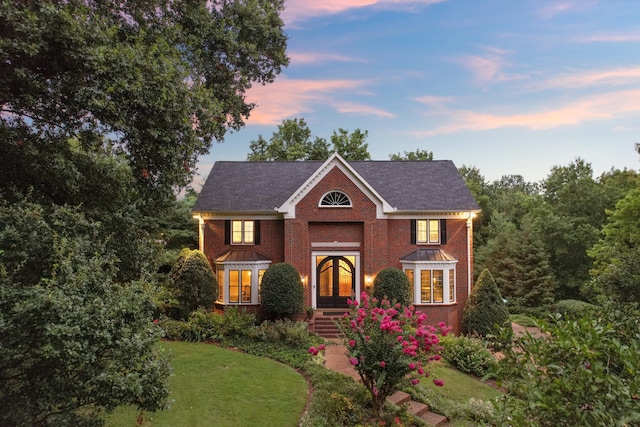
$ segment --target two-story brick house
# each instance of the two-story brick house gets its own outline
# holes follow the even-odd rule
[[[230,305],[239,305],[253,311],[259,311],[259,288],[262,275],[271,264],[287,261],[299,271],[305,288],[305,304],[318,309],[345,308],[347,298],[359,298],[360,292],[371,287],[376,274],[385,267],[395,267],[404,270],[413,285],[413,300],[418,309],[425,312],[433,323],[444,321],[458,331],[464,306],[472,285],[472,219],[480,209],[452,161],[346,161],[335,153],[327,161],[289,162],[216,162],[192,211],[200,223],[199,244],[214,269],[219,285],[218,310]]]

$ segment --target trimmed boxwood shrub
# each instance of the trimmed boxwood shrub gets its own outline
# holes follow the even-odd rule
[[[462,336],[457,337],[451,336],[445,336],[440,341],[443,348],[440,354],[450,363],[462,372],[481,377],[496,371],[498,363],[495,358],[487,348],[485,343],[481,340]]]
[[[566,300],[561,300],[556,303],[556,312],[568,318],[573,319],[577,319],[584,315],[587,311],[595,309],[595,306],[587,302],[573,299],[568,299]]]
[[[174,265],[171,271],[171,277],[176,295],[176,297],[181,307],[181,314],[183,318],[187,316],[199,307],[203,307],[208,310],[211,309],[218,295],[218,284],[210,265],[204,254],[198,250],[191,250],[186,248],[181,251],[177,261]]]
[[[406,275],[403,271],[396,268],[385,268],[378,273],[373,284],[373,297],[379,299],[379,300],[386,299],[393,303],[399,303],[403,306],[411,305],[411,285]]]
[[[304,295],[304,291],[300,276],[297,270],[290,263],[277,263],[268,268],[263,277],[260,291],[261,305],[267,315],[277,318],[283,318],[298,313],[302,312],[303,308]]]
[[[490,336],[497,337],[501,335],[500,328],[507,328],[511,331],[511,325],[508,311],[494,279],[489,270],[485,269],[481,273],[467,301],[463,312],[462,327],[464,333],[468,335],[476,335],[482,338],[490,339]],[[505,337],[506,340],[511,337]]]

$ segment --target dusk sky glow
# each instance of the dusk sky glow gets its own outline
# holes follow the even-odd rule
[[[198,171],[206,176],[215,160],[246,160],[250,142],[261,134],[267,140],[285,118],[305,118],[314,136],[330,139],[333,129],[368,130],[369,151],[373,160],[388,160],[390,154],[419,149],[432,151],[435,159],[451,159],[458,166],[476,166],[489,182],[509,174],[520,174],[529,182],[543,180],[554,166],[565,166],[579,157],[592,164],[596,176],[612,168],[639,169],[640,159],[634,148],[640,137],[640,1],[628,0],[512,0],[287,0],[284,15],[290,64],[271,85],[254,87],[247,93],[247,99],[258,104],[242,130],[228,135],[223,143],[214,143],[209,155],[201,157]]]

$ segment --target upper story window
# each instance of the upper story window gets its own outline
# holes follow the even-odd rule
[[[330,191],[322,197],[320,202],[320,206],[325,207],[351,207],[352,205],[351,201],[348,196],[344,193],[340,191]]]
[[[411,220],[411,244],[446,244],[446,220],[442,219],[428,219],[424,220]]]
[[[260,220],[225,220],[225,244],[230,245],[230,244],[237,245],[241,244],[250,245],[254,244],[257,245],[260,243]]]

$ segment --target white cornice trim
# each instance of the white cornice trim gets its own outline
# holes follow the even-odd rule
[[[335,166],[339,169],[365,194],[375,203],[378,219],[385,218],[385,214],[393,212],[394,208],[363,178],[335,151],[282,205],[276,209],[279,213],[283,214],[284,218],[291,219],[295,218],[295,210],[297,203],[305,197]]]

